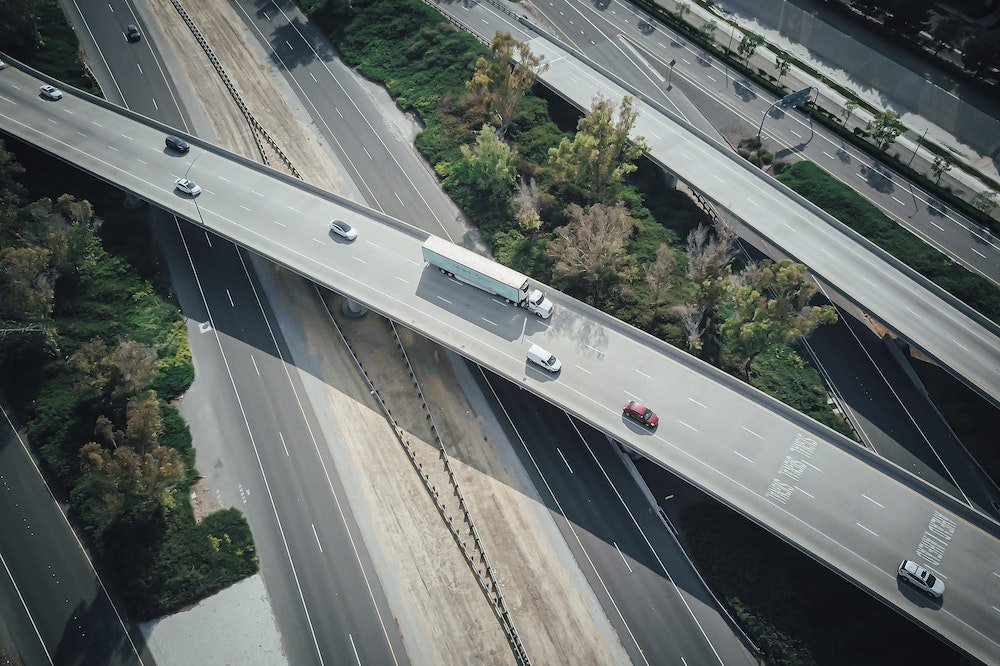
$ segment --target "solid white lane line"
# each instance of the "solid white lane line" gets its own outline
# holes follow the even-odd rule
[[[358,666],[363,666],[358,652],[354,642],[352,634],[349,633],[349,638]]]
[[[627,561],[624,555],[618,546],[616,542],[612,541],[621,558],[623,562],[628,569],[630,573],[634,573]]]
[[[1,552],[0,554],[0,563],[2,563],[10,581],[15,591],[34,630],[40,645],[48,658],[50,664],[55,664],[44,641],[36,623],[22,594],[17,584],[14,576],[9,568]]]
[[[707,406],[694,399],[689,397],[688,400],[703,408],[707,409]]]
[[[741,428],[750,434],[758,438],[759,439],[763,439],[763,437],[755,432],[745,427],[741,426]]]
[[[320,541],[314,524],[312,522],[311,524],[312,530],[318,546],[320,552],[322,553],[323,551],[322,546]]]
[[[250,354],[250,357],[255,370],[258,376],[262,376],[257,365],[254,357],[253,354]]]
[[[754,464],[754,461],[746,456],[734,450],[733,453],[738,456],[751,463],[752,464]]]
[[[571,474],[575,474],[567,460],[559,447],[557,447],[557,451],[562,459],[567,468],[570,472]]]
[[[863,493],[862,492],[862,497],[881,508],[886,508],[882,504]]]
[[[285,441],[284,441],[282,433],[278,431],[279,438],[282,444],[286,457],[290,457]]]

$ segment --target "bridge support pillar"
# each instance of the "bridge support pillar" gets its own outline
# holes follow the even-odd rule
[[[124,208],[129,209],[137,209],[143,206],[145,202],[141,199],[133,194],[127,192],[122,204]]]
[[[340,309],[344,315],[353,318],[358,318],[364,315],[368,312],[368,308],[361,304],[348,298],[345,298]]]

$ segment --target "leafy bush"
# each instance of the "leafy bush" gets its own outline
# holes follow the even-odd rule
[[[986,279],[970,272],[892,221],[854,190],[829,175],[812,162],[801,161],[786,169],[778,176],[779,180],[901,261],[995,322],[1000,322],[1000,291]]]

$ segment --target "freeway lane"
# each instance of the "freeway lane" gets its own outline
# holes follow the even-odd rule
[[[127,631],[100,578],[61,509],[51,494],[24,441],[12,422],[7,405],[0,402],[0,508],[3,516],[0,525],[0,615],[11,631],[14,642],[12,655],[19,655],[25,664],[94,664],[125,665],[154,663],[137,632],[135,640]]]
[[[551,320],[545,323],[423,267],[418,247],[427,234],[196,140],[188,157],[176,157],[161,150],[164,127],[73,93],[55,104],[36,97],[37,80],[11,65],[0,82],[0,123],[3,129],[212,230],[359,301],[511,379],[662,464],[741,511],[959,647],[986,661],[1000,658],[1000,575],[995,575],[1000,526],[779,403],[698,360],[557,292],[549,293],[557,309]],[[948,578],[949,592],[941,607],[923,604],[895,581],[894,566],[905,556],[920,558]],[[651,401],[664,417],[659,432],[651,433],[623,421],[618,407],[628,395]],[[565,367],[557,379],[525,365],[524,351],[534,341],[560,355]],[[172,189],[172,174],[186,173],[206,183],[221,173],[230,181],[221,188],[212,183],[199,199],[184,198]],[[327,219],[342,216],[360,229],[359,241],[346,245],[328,236]]]

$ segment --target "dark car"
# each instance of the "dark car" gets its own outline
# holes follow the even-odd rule
[[[659,418],[653,411],[634,400],[629,400],[623,407],[623,415],[636,421],[650,428],[654,428],[658,425]]]
[[[167,147],[178,152],[187,153],[190,147],[186,141],[179,137],[172,135],[168,135],[165,139],[165,143]]]
[[[129,24],[126,29],[125,34],[127,41],[131,43],[135,43],[141,40],[141,33],[138,27],[134,24]]]

